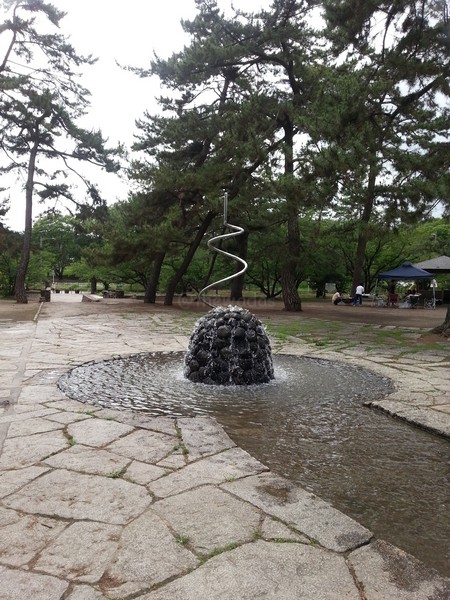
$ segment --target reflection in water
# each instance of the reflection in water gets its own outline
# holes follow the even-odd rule
[[[392,388],[387,380],[366,370],[328,361],[279,355],[274,357],[276,380],[260,386],[238,387],[204,386],[183,379],[183,353],[160,353],[139,355],[83,365],[72,370],[59,381],[60,388],[71,398],[114,408],[128,408],[154,415],[191,416],[208,414],[216,418],[235,442],[274,471],[312,491],[367,527],[378,537],[391,542],[445,573],[448,530],[445,517],[449,491],[446,466],[450,457],[450,446],[445,440],[362,406],[362,401],[384,397]]]

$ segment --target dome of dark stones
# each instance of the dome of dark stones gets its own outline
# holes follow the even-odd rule
[[[267,383],[274,378],[274,374],[270,342],[262,323],[249,310],[234,306],[214,308],[198,321],[191,336],[188,351],[185,358],[185,376],[192,382],[214,385],[247,385]]]

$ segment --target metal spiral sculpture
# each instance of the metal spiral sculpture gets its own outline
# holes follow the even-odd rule
[[[234,259],[244,266],[239,272],[204,287],[198,294],[198,298],[212,309],[198,320],[192,333],[185,359],[184,373],[186,378],[193,382],[211,385],[251,385],[269,383],[274,377],[274,373],[270,342],[263,326],[257,317],[244,308],[236,306],[216,307],[206,301],[202,296],[207,289],[244,274],[248,266],[245,260],[214,246],[215,241],[240,235],[244,232],[243,228],[229,224],[227,220],[227,208],[228,196],[224,193],[224,225],[234,231],[217,236],[208,241],[208,247],[216,252]]]
[[[214,309],[214,305],[211,304],[202,297],[205,292],[209,289],[220,284],[238,277],[247,271],[248,265],[246,261],[239,257],[214,246],[213,242],[226,239],[240,235],[244,233],[244,229],[238,226],[232,225],[227,222],[228,202],[228,193],[225,192],[224,197],[224,226],[234,230],[233,232],[213,237],[207,243],[208,248],[216,252],[229,257],[237,261],[243,265],[242,269],[236,273],[212,283],[202,289],[198,294],[198,299],[208,306]]]

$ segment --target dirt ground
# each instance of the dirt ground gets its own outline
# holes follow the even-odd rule
[[[365,301],[362,306],[341,305],[333,306],[330,300],[302,302],[302,312],[292,313],[285,312],[281,301],[245,300],[236,304],[248,309],[262,319],[269,316],[281,322],[285,322],[295,319],[316,319],[337,321],[347,323],[363,323],[371,325],[430,329],[443,323],[448,306],[439,306],[434,310],[420,308],[411,309],[380,308],[372,306],[370,301]],[[79,295],[54,295],[50,303],[44,303],[41,309],[38,301],[31,301],[25,305],[18,304],[13,300],[0,300],[0,322],[11,322],[30,321],[36,318],[40,319],[91,314],[102,314],[106,312],[182,312],[195,313],[200,316],[209,310],[208,306],[188,298],[176,298],[173,306],[164,306],[162,297],[156,304],[144,304],[143,301],[130,298],[120,299],[104,299],[98,302],[82,302]],[[217,305],[227,305],[231,303],[225,298],[216,298],[211,301]]]

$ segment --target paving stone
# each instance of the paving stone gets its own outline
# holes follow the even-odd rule
[[[127,410],[122,411],[109,409],[103,409],[96,413],[96,416],[103,417],[107,414],[116,421],[144,429],[147,429],[166,434],[176,436],[177,434],[175,418],[165,417],[151,417]]]
[[[153,511],[149,510],[125,528],[121,537],[118,550],[108,571],[102,581],[100,586],[104,594],[109,597],[114,588],[119,596],[137,592],[159,583],[171,577],[178,576],[195,567],[199,563],[193,554],[175,541],[174,537],[167,526]]]
[[[94,449],[88,446],[84,446],[77,444],[68,449],[50,457],[45,460],[45,464],[58,468],[65,469],[74,470],[79,472],[97,475],[110,475],[118,472],[124,469],[129,464],[130,460],[126,458],[101,449]]]
[[[39,417],[11,423],[8,432],[8,437],[10,438],[22,436],[29,436],[38,433],[42,433],[52,431],[59,429],[63,429],[64,425]]]
[[[144,511],[151,504],[151,499],[144,488],[119,479],[114,479],[92,475],[87,475],[65,470],[57,470],[44,475],[26,485],[19,491],[9,496],[3,501],[6,506],[29,513],[53,516],[69,519],[86,519],[113,524],[126,524]]]
[[[161,460],[156,463],[159,467],[168,469],[173,470],[178,470],[186,466],[187,462],[187,456],[183,455],[181,451],[174,451],[168,456]]]
[[[22,389],[18,399],[18,404],[44,403],[50,400],[53,401],[57,398],[58,392],[55,393],[55,389],[54,385],[28,385]],[[61,399],[63,394],[59,393],[61,397]]]
[[[23,469],[13,470],[0,473],[0,499],[16,491],[37,477],[48,471],[48,468],[37,466],[31,466]]]
[[[94,418],[70,424],[67,431],[75,440],[78,443],[94,447],[100,447],[109,444],[122,436],[134,431],[132,427],[117,422],[112,420],[106,420]]]
[[[260,511],[248,504],[234,498],[219,489],[209,486],[203,487],[174,496],[158,502],[153,506],[154,511],[162,517],[173,529],[178,535],[188,538],[190,547],[203,554],[208,553],[217,548],[226,546],[232,543],[241,543],[252,540],[260,521]],[[185,507],[189,507],[188,512]]]
[[[57,383],[61,376],[65,373],[65,369],[45,369],[47,370],[40,371],[30,380],[28,380],[30,384],[36,385],[40,385],[57,384]],[[59,391],[53,388],[53,392],[51,396],[51,400],[56,399]],[[61,393],[62,397],[65,396]],[[55,395],[55,391],[57,392]]]
[[[256,474],[266,470],[265,466],[240,448],[234,448],[218,454],[187,465],[187,466],[152,483],[148,487],[156,496],[162,498],[185,491],[204,484],[219,484],[228,480]]]
[[[98,410],[100,410],[100,407],[85,404],[68,398],[60,399],[50,401],[50,400],[45,403],[48,407],[65,411],[71,411],[81,413],[87,413],[89,412],[94,413]]]
[[[139,600],[229,600],[233,598],[241,600],[263,599],[270,600],[360,600],[361,597],[346,566],[344,558],[319,549],[301,544],[280,544],[258,541],[221,554],[209,560],[196,570],[154,592],[142,596]]]
[[[411,362],[416,365],[422,365],[425,363],[434,363],[437,359],[437,355],[432,351],[428,351],[427,353],[423,352],[415,353],[413,358]],[[405,357],[402,360],[402,364],[403,362],[407,363],[409,358]],[[448,359],[448,352],[444,353],[444,357]]]
[[[156,432],[145,430],[137,430],[123,438],[109,445],[108,449],[116,453],[141,462],[155,463],[164,458],[173,451],[175,445],[177,445],[177,438]]]
[[[168,470],[163,468],[138,461],[133,461],[127,468],[126,472],[124,473],[123,478],[130,481],[138,484],[145,485],[167,474]]]
[[[53,414],[47,416],[46,419],[52,421],[63,424],[67,424],[77,422],[79,422],[87,419],[94,418],[91,416],[83,413],[67,411],[68,412],[57,412]]]
[[[116,551],[122,527],[92,522],[79,522],[70,526],[42,551],[34,566],[36,570],[40,571],[66,579],[72,579],[83,582],[94,583],[99,580],[108,566]]]
[[[0,469],[4,469],[19,468],[32,465],[67,447],[68,443],[67,439],[61,431],[52,432],[33,435],[31,440],[23,437],[9,438],[5,441],[0,459]]]
[[[306,537],[293,531],[284,524],[270,517],[266,517],[261,526],[262,537],[266,540],[283,541],[295,541],[310,544],[310,540]]]
[[[418,560],[399,549],[383,541],[379,540],[367,546],[362,547],[354,551],[349,555],[348,560],[354,571],[357,579],[362,586],[367,600],[384,600],[388,599],[403,600],[443,600],[450,597],[450,579],[443,578],[425,566]]]
[[[194,460],[198,458],[219,453],[217,452],[237,446],[214,419],[207,417],[197,417],[195,418],[178,418],[178,424],[181,430],[182,438],[184,444],[189,451],[189,459]]]
[[[75,586],[71,592],[67,597],[67,600],[109,600],[102,593],[88,586],[83,585],[81,586]]]
[[[224,484],[221,487],[258,507],[265,512],[280,519],[325,547],[338,552],[343,552],[354,548],[368,541],[372,537],[372,533],[313,494],[293,485],[289,481],[270,473],[264,473],[255,476]]]
[[[14,567],[25,566],[43,548],[50,542],[58,536],[67,525],[63,522],[55,521],[57,520],[31,515],[20,515],[12,510],[4,509],[0,507],[0,563]]]
[[[1,600],[61,600],[62,596],[68,587],[68,583],[54,577],[27,572],[0,566],[0,580]]]
[[[9,407],[7,411],[0,417],[0,423],[8,423],[20,421],[32,418],[40,417],[49,415],[53,414],[58,411],[54,410],[56,409],[43,407],[39,405],[22,406],[14,405],[13,407]]]

